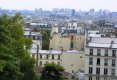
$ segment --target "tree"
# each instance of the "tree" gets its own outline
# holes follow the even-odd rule
[[[22,25],[23,27],[22,22],[22,17],[18,14],[16,14],[16,15],[12,17],[13,24],[11,29],[12,35],[12,36],[15,40],[14,43],[15,45],[13,47],[15,51],[16,55],[20,60],[20,70],[22,74],[23,72],[23,77],[19,79],[24,80],[37,80],[37,78],[36,73],[34,68],[35,64],[35,62],[33,58],[31,58],[28,52],[28,49],[30,49],[32,43],[32,39],[28,38],[24,38],[23,28]],[[25,45],[26,48],[24,48]]]
[[[40,33],[42,33],[42,49],[45,50],[49,50],[49,46],[50,40],[49,41],[50,37],[50,31],[48,30],[44,30]]]
[[[10,19],[5,13],[4,15],[0,17],[0,80],[19,80],[20,76],[21,78],[23,74],[20,72],[19,59],[13,55],[14,53],[12,52],[14,52],[12,48],[11,48],[14,40],[11,36],[11,33],[9,27],[10,29]]]
[[[37,80],[37,77],[34,67],[35,62],[33,58],[31,58],[28,52],[28,50],[30,47],[32,41],[30,40],[32,39],[25,39],[23,31],[22,16],[21,18],[20,14],[16,14],[15,16],[11,17],[10,17],[5,14],[4,15],[0,17],[0,80]]]
[[[43,68],[42,73],[40,79],[41,80],[64,80],[63,74],[62,73],[64,70],[65,69],[61,66],[56,64],[50,63],[49,64],[45,64],[45,66]]]
[[[29,50],[31,47],[32,42],[33,44],[32,39],[32,38],[25,38],[25,42],[26,50]]]

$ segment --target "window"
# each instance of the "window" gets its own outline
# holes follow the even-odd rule
[[[42,59],[42,55],[40,55],[40,59]]]
[[[108,50],[106,48],[105,52],[105,56],[108,56]]]
[[[40,61],[40,66],[42,66],[42,61]]]
[[[35,54],[32,54],[32,58],[35,58]]]
[[[97,49],[97,56],[100,56],[101,52],[101,50],[99,49]]]
[[[54,59],[54,55],[52,55],[52,59]]]
[[[106,68],[104,68],[104,75],[107,75],[108,73],[108,69]]]
[[[115,75],[115,69],[112,69],[111,71],[111,75]]]
[[[46,59],[50,58],[49,57],[49,55],[46,55]]]
[[[115,59],[112,59],[112,66],[115,67]]]
[[[74,73],[74,70],[72,70],[72,73]]]
[[[93,65],[93,58],[89,58],[89,65]]]
[[[108,66],[108,59],[103,60],[105,61],[104,64],[104,66]]]
[[[58,60],[60,60],[60,55],[58,55]]]
[[[93,49],[90,49],[90,55],[93,55]]]
[[[116,50],[112,50],[112,57],[116,57]]]
[[[100,78],[98,77],[96,77],[96,80],[100,80]]]
[[[97,65],[100,65],[100,58],[97,58]]]
[[[100,68],[96,68],[96,74],[100,74]]]
[[[41,37],[37,36],[37,40],[40,40],[40,38]]]
[[[89,80],[92,80],[92,76],[89,76]]]
[[[37,37],[33,36],[33,40],[36,40],[36,38]]]
[[[91,74],[93,69],[91,68],[93,67],[89,67],[89,73]]]

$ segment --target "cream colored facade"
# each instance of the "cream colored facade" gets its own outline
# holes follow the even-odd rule
[[[64,52],[62,55],[62,62],[61,62],[63,67],[64,67],[66,72],[73,74],[74,74],[80,70],[83,70],[84,72],[85,64],[85,56],[84,52],[80,51],[82,52],[74,52],[70,51],[68,52]]]
[[[50,46],[49,47],[50,49],[59,50],[64,49],[62,50],[67,51],[71,49],[70,46],[71,46],[71,42],[70,35],[66,34],[63,35],[59,34],[53,34],[52,39],[50,41]],[[74,41],[73,39],[74,45],[73,50],[78,50],[79,51],[83,49],[84,48],[84,44],[85,36],[84,35],[74,34],[73,33],[74,37]],[[71,35],[72,35],[72,34],[71,33]]]
[[[43,67],[45,65],[43,64],[52,63],[56,64],[61,65],[61,51],[55,51],[43,50],[39,50],[38,59],[38,66]],[[35,53],[31,53],[31,58],[32,56],[35,60],[37,57],[36,51],[31,51]]]
[[[65,52],[57,51],[53,51],[55,50],[50,51],[44,50],[40,50],[38,56],[38,64],[41,68],[42,66],[43,68],[44,64],[49,63],[54,63],[60,65],[64,67],[66,72],[71,73],[69,74],[73,75],[80,70],[84,70],[84,66],[85,62],[84,56],[85,56],[83,51],[78,52],[80,51],[72,51],[74,50]],[[32,51],[30,55],[36,59],[37,57],[37,56],[36,52]]]

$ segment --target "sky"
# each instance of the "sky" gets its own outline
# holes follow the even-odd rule
[[[96,10],[102,9],[104,10],[106,9],[110,11],[117,11],[117,0],[0,0],[0,7],[4,9],[16,9],[21,10],[25,9],[34,10],[35,8],[39,9],[37,8],[43,8],[45,10],[52,10],[52,8],[68,8],[73,9],[80,10],[80,9],[84,11],[87,11],[94,8]]]

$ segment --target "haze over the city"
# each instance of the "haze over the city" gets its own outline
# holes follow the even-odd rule
[[[82,9],[80,10],[86,11],[93,8],[96,10],[103,9],[103,10],[106,9],[110,11],[117,11],[117,0],[0,0],[0,7],[4,9],[16,9],[20,10],[25,9],[34,10],[36,8],[42,8],[46,10],[52,10],[52,8],[69,8],[78,10]]]

